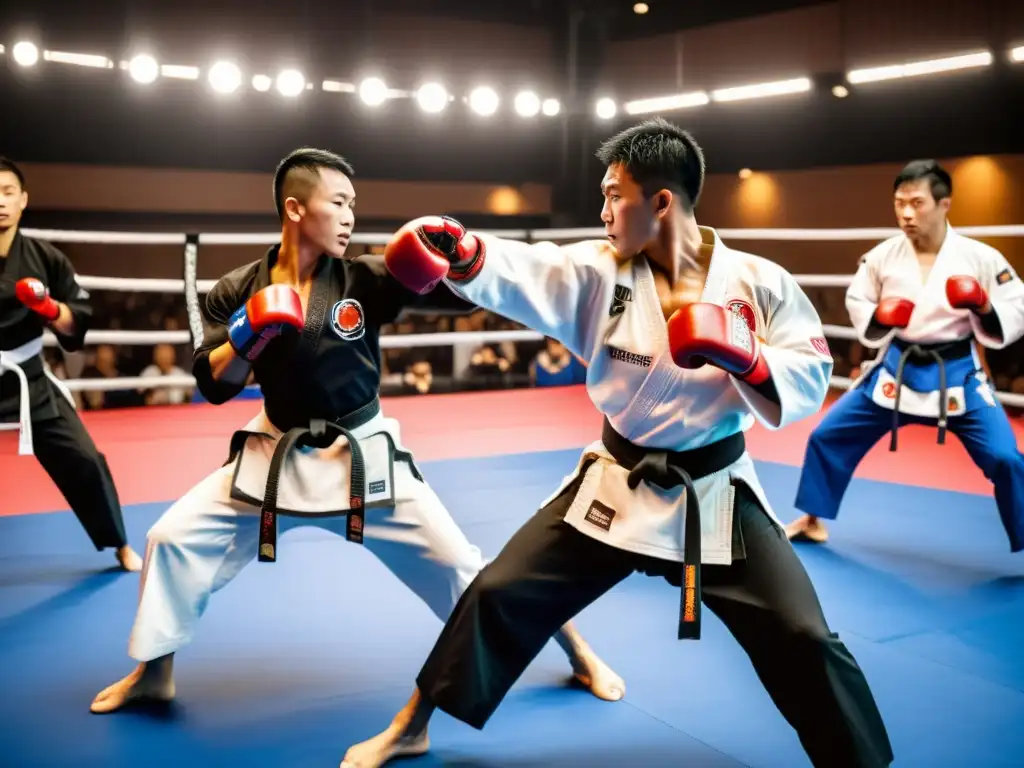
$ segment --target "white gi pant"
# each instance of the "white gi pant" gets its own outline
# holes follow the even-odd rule
[[[236,467],[234,461],[210,474],[182,497],[154,525],[148,534],[137,614],[129,642],[129,656],[139,661],[148,661],[176,651],[190,642],[211,595],[224,587],[258,556],[260,507],[231,498]],[[407,461],[393,461],[393,506],[366,506],[363,544],[445,622],[462,594],[485,564],[479,549],[471,545],[429,485],[415,477]],[[348,498],[347,460],[339,461],[339,446],[347,453],[347,441],[341,437],[330,448],[313,453],[330,456],[323,461],[306,456],[305,470],[282,471],[279,508],[287,508],[289,500],[321,494],[327,501]],[[257,470],[268,464],[280,435],[262,413],[245,429],[265,433],[268,437],[250,437],[242,458]],[[345,536],[346,517],[278,517],[280,533],[299,526],[315,526]],[[364,446],[363,438],[386,431],[399,443],[397,423],[380,415],[351,433]],[[373,452],[364,450],[368,479],[381,474]],[[287,487],[301,483],[306,486],[289,494]]]

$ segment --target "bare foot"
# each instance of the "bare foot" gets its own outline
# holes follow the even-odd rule
[[[424,728],[415,733],[405,733],[406,729],[393,724],[387,730],[368,740],[353,746],[348,750],[341,764],[341,768],[379,768],[395,758],[415,756],[425,754],[430,748],[429,736]]]
[[[149,703],[168,703],[175,697],[175,687],[169,664],[140,664],[131,674],[100,692],[95,698],[90,707],[92,713],[111,713],[132,702]]]
[[[601,699],[608,701],[618,701],[624,697],[626,688],[624,680],[618,675],[588,647],[574,654],[571,660],[574,676],[579,682],[590,690],[592,694]]]
[[[819,518],[809,515],[804,515],[784,527],[788,540],[809,541],[815,543],[825,543],[828,539],[828,531]]]
[[[143,562],[140,556],[129,546],[125,545],[116,551],[116,558],[124,570],[130,572],[140,572],[143,566]]]

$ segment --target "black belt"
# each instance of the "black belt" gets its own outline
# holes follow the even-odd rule
[[[286,458],[293,448],[307,446],[325,448],[334,442],[340,434],[348,440],[351,455],[349,512],[347,517],[346,540],[359,544],[363,542],[365,486],[365,464],[361,448],[350,431],[367,423],[380,413],[380,401],[376,399],[353,412],[332,421],[324,419],[311,419],[309,426],[289,429],[278,442],[270,463],[261,510],[258,557],[259,562],[275,562],[277,537],[277,500],[281,469]],[[230,464],[243,448],[251,433],[242,431],[232,436]]]
[[[701,527],[699,499],[693,485],[694,481],[724,469],[739,460],[745,452],[745,440],[742,431],[707,446],[683,452],[645,448],[632,443],[617,433],[605,418],[602,434],[602,443],[616,462],[630,471],[627,482],[630,489],[635,489],[642,480],[666,489],[684,486],[686,494],[686,513],[684,527],[684,553],[679,630],[678,639],[699,639],[701,620]]]
[[[900,403],[903,381],[904,367],[908,360],[918,363],[933,362],[937,365],[939,372],[939,397],[938,444],[944,444],[947,425],[947,384],[944,360],[958,359],[970,354],[972,349],[970,338],[936,344],[922,344],[910,342],[895,338],[891,344],[902,352],[898,362],[895,380],[896,387],[891,429],[890,452],[897,451],[897,435],[899,427]]]

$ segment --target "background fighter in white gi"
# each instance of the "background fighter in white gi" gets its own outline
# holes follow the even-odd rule
[[[605,165],[603,218],[609,241],[531,245],[470,233],[450,218],[428,217],[411,222],[397,234],[385,253],[389,270],[407,285],[424,293],[442,280],[473,302],[559,340],[588,363],[587,393],[606,418],[602,439],[586,448],[574,473],[475,580],[461,599],[419,676],[415,694],[385,732],[348,750],[344,768],[376,768],[399,747],[426,742],[427,723],[434,707],[481,729],[524,670],[560,625],[637,570],[662,577],[681,589],[679,637],[698,637],[701,599],[725,624],[746,652],[775,704],[797,732],[814,766],[887,766],[893,758],[885,727],[863,674],[845,646],[828,627],[813,586],[768,505],[742,436],[757,418],[774,430],[819,410],[833,369],[817,313],[792,276],[773,263],[726,247],[712,229],[697,226],[693,210],[703,185],[704,159],[690,135],[658,119],[612,137],[597,153]]]
[[[61,492],[97,550],[112,548],[123,569],[138,572],[143,562],[127,542],[120,502],[106,459],[93,442],[77,412],[69,393],[47,369],[42,355],[44,329],[53,332],[64,351],[75,352],[83,349],[92,314],[89,294],[78,283],[69,259],[50,243],[27,237],[19,231],[20,220],[29,200],[23,172],[11,161],[0,157],[0,422],[19,422],[24,444],[31,438],[30,450]]]
[[[191,640],[211,595],[229,583],[254,558],[270,562],[277,558],[277,525],[317,525],[362,543],[443,620],[484,564],[480,551],[470,544],[418,470],[411,454],[402,447],[398,423],[382,415],[379,399],[381,372],[380,328],[407,308],[463,311],[473,307],[444,288],[422,299],[401,285],[384,270],[382,260],[345,257],[354,222],[355,193],[350,165],[337,155],[317,150],[298,150],[280,163],[275,180],[275,200],[282,223],[282,239],[260,260],[234,270],[217,282],[202,306],[202,339],[196,343],[194,371],[200,391],[215,405],[240,393],[251,371],[264,392],[264,410],[233,437],[229,461],[193,488],[164,514],[149,532],[138,609],[128,654],[140,663],[131,674],[96,695],[91,711],[108,713],[135,699],[168,700],[174,696],[173,654]],[[623,682],[601,662],[569,625],[557,636],[579,679],[601,698],[616,700],[625,692]]]
[[[786,526],[789,537],[825,542],[828,534],[820,518],[834,519],[856,467],[873,445],[888,431],[892,431],[891,449],[896,450],[896,430],[905,423],[938,426],[940,442],[947,428],[960,439],[970,456],[994,485],[996,503],[1013,552],[1024,550],[1024,462],[1009,420],[982,368],[975,344],[994,349],[1004,348],[1024,336],[1024,284],[1002,254],[992,247],[959,234],[947,223],[953,188],[949,174],[933,160],[909,162],[894,182],[895,211],[903,233],[881,243],[864,256],[846,296],[847,308],[862,344],[881,351],[850,390],[836,402],[809,438],[795,504],[805,514]]]

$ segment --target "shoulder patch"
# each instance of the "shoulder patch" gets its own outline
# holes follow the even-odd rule
[[[1014,273],[1008,268],[998,273],[996,277],[996,282],[999,286],[1009,282],[1015,278]]]

